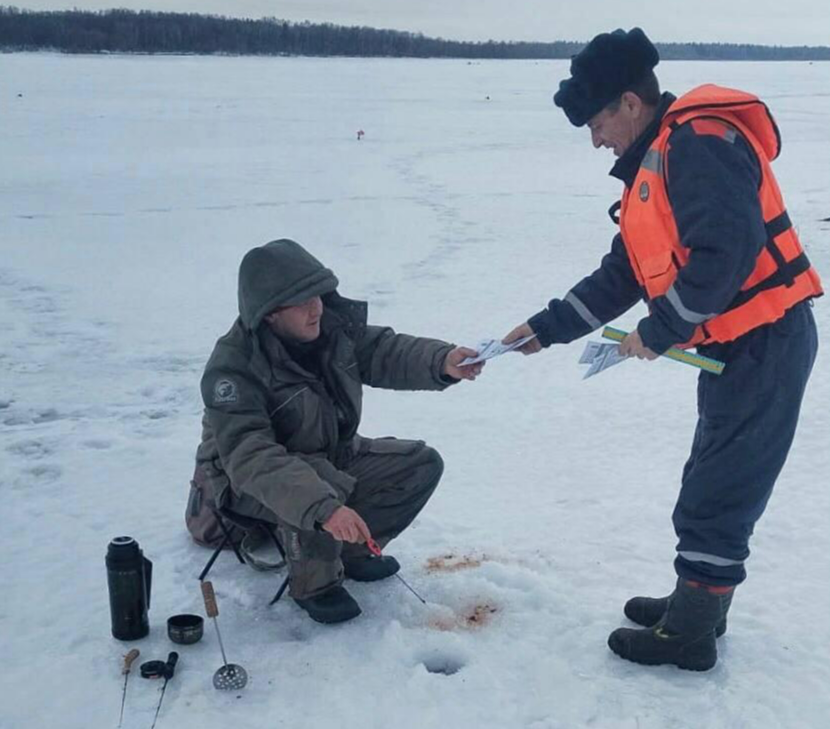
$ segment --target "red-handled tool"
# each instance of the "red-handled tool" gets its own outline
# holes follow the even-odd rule
[[[379,546],[372,538],[369,538],[366,543],[368,548],[373,555],[377,556],[381,556],[382,554],[381,548]]]
[[[367,538],[366,545],[372,554],[378,557],[382,556],[382,551],[380,547],[372,538]],[[426,600],[419,595],[401,576],[397,571],[395,575],[410,592],[425,605],[427,604]]]

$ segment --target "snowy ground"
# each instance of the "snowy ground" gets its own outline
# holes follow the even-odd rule
[[[0,57],[0,485],[2,512],[0,728],[116,727],[121,692],[120,657],[129,647],[111,639],[103,558],[110,537],[133,534],[155,564],[150,637],[136,644],[145,660],[167,655],[166,616],[201,609],[196,577],[208,554],[189,540],[182,518],[202,411],[197,382],[213,343],[235,319],[237,262],[248,248],[278,237],[294,237],[339,273],[343,294],[369,299],[371,321],[459,342],[501,336],[595,267],[614,233],[605,212],[618,193],[608,152],[592,151],[586,131],[572,129],[549,101],[567,63],[6,55]],[[670,514],[694,425],[695,370],[669,361],[626,363],[583,383],[578,343],[529,358],[513,356],[490,363],[483,378],[440,395],[368,392],[363,433],[423,438],[442,451],[448,467],[440,489],[414,527],[392,546],[407,579],[431,602],[425,609],[396,581],[350,587],[364,609],[363,617],[339,628],[314,625],[288,599],[269,609],[276,578],[241,568],[225,554],[213,572],[228,658],[247,667],[251,683],[240,695],[215,692],[209,681],[222,660],[210,625],[201,644],[180,648],[179,670],[168,688],[158,727],[497,728],[820,727],[830,710],[829,366],[820,355],[792,455],[754,540],[749,579],[738,591],[717,669],[703,675],[622,663],[604,645],[629,595],[665,592],[673,582]],[[830,189],[830,64],[665,63],[658,68],[665,87],[678,92],[709,80],[757,92],[771,105],[783,132],[784,152],[776,167],[794,220],[816,266],[830,280]],[[132,674],[124,729],[150,727],[159,687]],[[448,556],[450,566],[471,556],[467,570],[428,569],[428,559]],[[824,342],[830,335],[827,301],[815,308]],[[477,606],[486,619],[475,629],[464,620]],[[451,676],[429,673],[424,665],[455,665]],[[643,313],[639,307],[616,324],[629,329]]]

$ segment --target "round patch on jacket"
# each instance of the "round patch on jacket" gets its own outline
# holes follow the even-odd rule
[[[650,194],[650,189],[647,181],[643,181],[639,188],[639,197],[642,202],[647,202],[649,198]]]
[[[238,401],[238,392],[236,384],[233,380],[227,379],[220,379],[215,384],[213,393],[214,395],[214,404],[218,404],[233,403]]]

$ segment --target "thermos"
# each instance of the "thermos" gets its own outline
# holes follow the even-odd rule
[[[145,558],[136,540],[128,536],[114,538],[109,544],[106,556],[106,561],[112,629],[112,634],[116,639],[128,641],[145,637],[149,633],[148,611],[150,604],[152,569],[152,563]]]

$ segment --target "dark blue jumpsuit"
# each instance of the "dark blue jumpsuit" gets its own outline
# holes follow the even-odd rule
[[[792,444],[805,389],[817,352],[817,332],[809,300],[792,307],[780,321],[757,328],[731,342],[697,347],[700,353],[726,362],[722,376],[701,372],[698,385],[698,423],[673,518],[678,540],[675,568],[680,577],[719,586],[737,585],[744,580],[749,538],[766,505]],[[753,149],[742,136],[698,134],[688,122],[671,133],[667,162],[669,198],[682,244],[690,250],[689,262],[679,273],[674,286],[687,311],[720,313],[726,309],[752,271],[767,237],[758,195],[762,170]],[[620,234],[597,270],[528,321],[543,346],[569,342],[587,334],[624,313],[645,296],[634,275]],[[649,301],[649,315],[637,324],[644,345],[658,353],[690,339],[697,325],[684,318],[664,295]],[[656,119],[615,164],[610,173],[630,188],[645,154],[657,136],[661,118],[675,98],[664,93]]]

